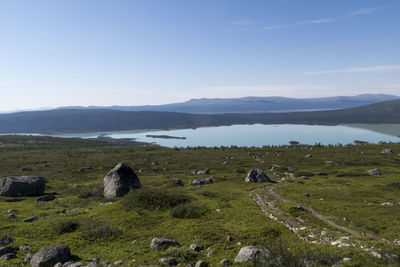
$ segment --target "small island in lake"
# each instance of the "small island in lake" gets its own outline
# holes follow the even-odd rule
[[[155,138],[170,139],[181,139],[183,140],[187,138],[185,137],[170,136],[168,135],[146,135],[146,137]]]

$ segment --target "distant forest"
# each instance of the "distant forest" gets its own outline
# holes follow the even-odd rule
[[[400,123],[400,100],[393,100],[360,107],[340,110],[305,112],[277,113],[233,114],[194,114],[170,112],[144,111],[124,111],[101,109],[64,109],[44,111],[21,112],[8,114],[0,114],[0,133],[40,133],[44,134],[55,133],[69,133],[149,129],[172,129],[193,128],[209,126],[218,126],[238,124],[308,124],[331,125],[346,123],[364,123],[368,124],[387,123]]]

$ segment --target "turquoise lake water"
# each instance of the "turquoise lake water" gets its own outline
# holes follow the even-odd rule
[[[232,145],[241,146],[287,145],[292,140],[297,141],[303,144],[311,144],[320,143],[325,145],[330,144],[349,144],[354,142],[354,140],[360,140],[372,143],[376,143],[380,141],[393,142],[400,142],[400,137],[392,135],[376,132],[366,129],[345,126],[293,125],[289,124],[283,125],[266,125],[257,124],[253,125],[236,125],[230,126],[208,127],[193,129],[165,130],[133,131],[104,132],[98,133],[56,135],[60,137],[71,137],[94,138],[100,135],[115,138],[134,138],[138,141],[147,142],[153,142],[160,145],[170,147],[203,146],[230,146]],[[181,137],[187,137],[183,140],[179,139],[170,139],[150,138],[145,136],[148,135],[165,135]]]

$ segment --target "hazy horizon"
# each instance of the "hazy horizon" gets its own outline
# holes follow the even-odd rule
[[[285,1],[200,1],[124,1],[113,2],[98,0],[77,1],[22,0],[18,1],[2,1],[0,13],[0,31],[3,37],[0,46],[0,72],[1,112],[67,106],[126,106],[155,105],[182,102],[196,98],[233,98],[251,96],[278,96],[296,98],[307,98],[337,96],[352,96],[362,94],[383,94],[400,95],[400,37],[398,33],[400,2],[394,0],[374,1],[345,1],[323,2],[314,0],[305,2]]]

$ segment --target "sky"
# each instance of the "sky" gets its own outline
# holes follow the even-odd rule
[[[340,95],[354,95],[368,93],[400,94],[400,0],[302,0],[114,0],[0,0],[0,111],[5,111],[63,106],[164,104],[184,101],[194,98],[224,98],[250,96],[318,97]]]

